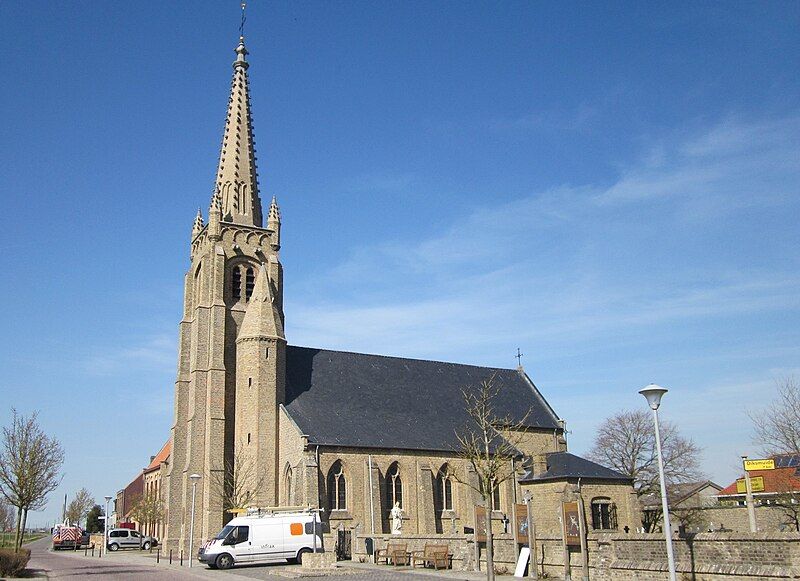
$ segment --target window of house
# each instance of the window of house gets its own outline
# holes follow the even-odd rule
[[[246,272],[246,276],[245,297],[247,301],[251,298],[254,288],[255,278],[254,271],[252,267],[248,267]]]
[[[397,462],[395,462],[390,467],[386,475],[387,499],[390,507],[394,507],[397,503],[402,509],[402,483]]]
[[[451,511],[453,510],[452,487],[452,479],[449,473],[449,468],[446,463],[439,471],[437,475],[435,500],[436,506],[436,510],[443,511],[441,510]]]
[[[337,460],[331,468],[328,474],[327,484],[329,505],[331,510],[346,510],[346,482],[341,462]]]
[[[591,503],[592,527],[596,530],[617,530],[617,522],[616,505],[607,498],[594,498]]]

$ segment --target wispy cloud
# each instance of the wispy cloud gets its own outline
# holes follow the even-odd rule
[[[81,366],[86,373],[95,376],[111,376],[133,370],[138,372],[144,370],[162,371],[173,370],[176,364],[176,336],[164,333],[139,340],[133,340],[126,344],[124,340],[117,345],[98,348],[90,355],[83,360]]]
[[[643,156],[646,162],[625,169],[617,182],[594,197],[598,203],[616,203],[663,198],[692,198],[715,202],[715,209],[760,205],[782,201],[788,196],[798,194],[798,177],[800,169],[800,115],[781,119],[747,123],[730,119],[697,136],[675,143],[658,143]]]
[[[331,269],[323,283],[333,290],[328,294],[315,285],[315,296],[287,296],[292,314],[289,323],[294,339],[309,344],[429,356],[440,354],[481,352],[509,342],[577,344],[583,339],[613,334],[619,339],[639,329],[683,321],[800,309],[800,278],[793,271],[759,266],[758,261],[717,260],[701,254],[704,230],[715,228],[721,215],[734,213],[748,207],[778,207],[780,213],[797,210],[800,163],[800,115],[752,124],[730,119],[703,132],[680,139],[664,139],[643,152],[639,160],[622,169],[615,184],[555,188],[492,207],[479,208],[441,233],[413,244],[389,240],[375,246],[356,249],[349,259]],[[683,230],[687,214],[696,222],[693,236],[684,243],[670,235]],[[320,296],[343,296],[334,289],[347,286],[346,301],[320,301]],[[743,234],[733,230],[718,235],[735,242]],[[681,261],[680,254],[699,255]]]

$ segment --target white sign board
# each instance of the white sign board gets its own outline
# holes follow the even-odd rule
[[[527,547],[523,547],[520,551],[519,558],[516,567],[514,575],[516,577],[524,577],[525,573],[526,567],[530,558],[530,549]]]

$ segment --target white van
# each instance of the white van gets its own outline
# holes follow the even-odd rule
[[[198,560],[206,564],[211,568],[227,569],[237,564],[246,563],[250,564],[286,561],[302,562],[303,555],[312,552],[315,547],[318,552],[322,552],[322,528],[319,517],[315,509],[295,510],[283,511],[278,510],[233,518],[214,539],[202,546],[198,552]],[[316,522],[316,543],[314,531]]]

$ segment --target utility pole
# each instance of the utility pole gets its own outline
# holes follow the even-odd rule
[[[750,532],[757,532],[757,527],[756,523],[755,510],[753,498],[752,485],[749,472],[746,468],[747,455],[743,455],[742,457],[743,466],[745,474],[746,494],[746,502],[749,522]]]

